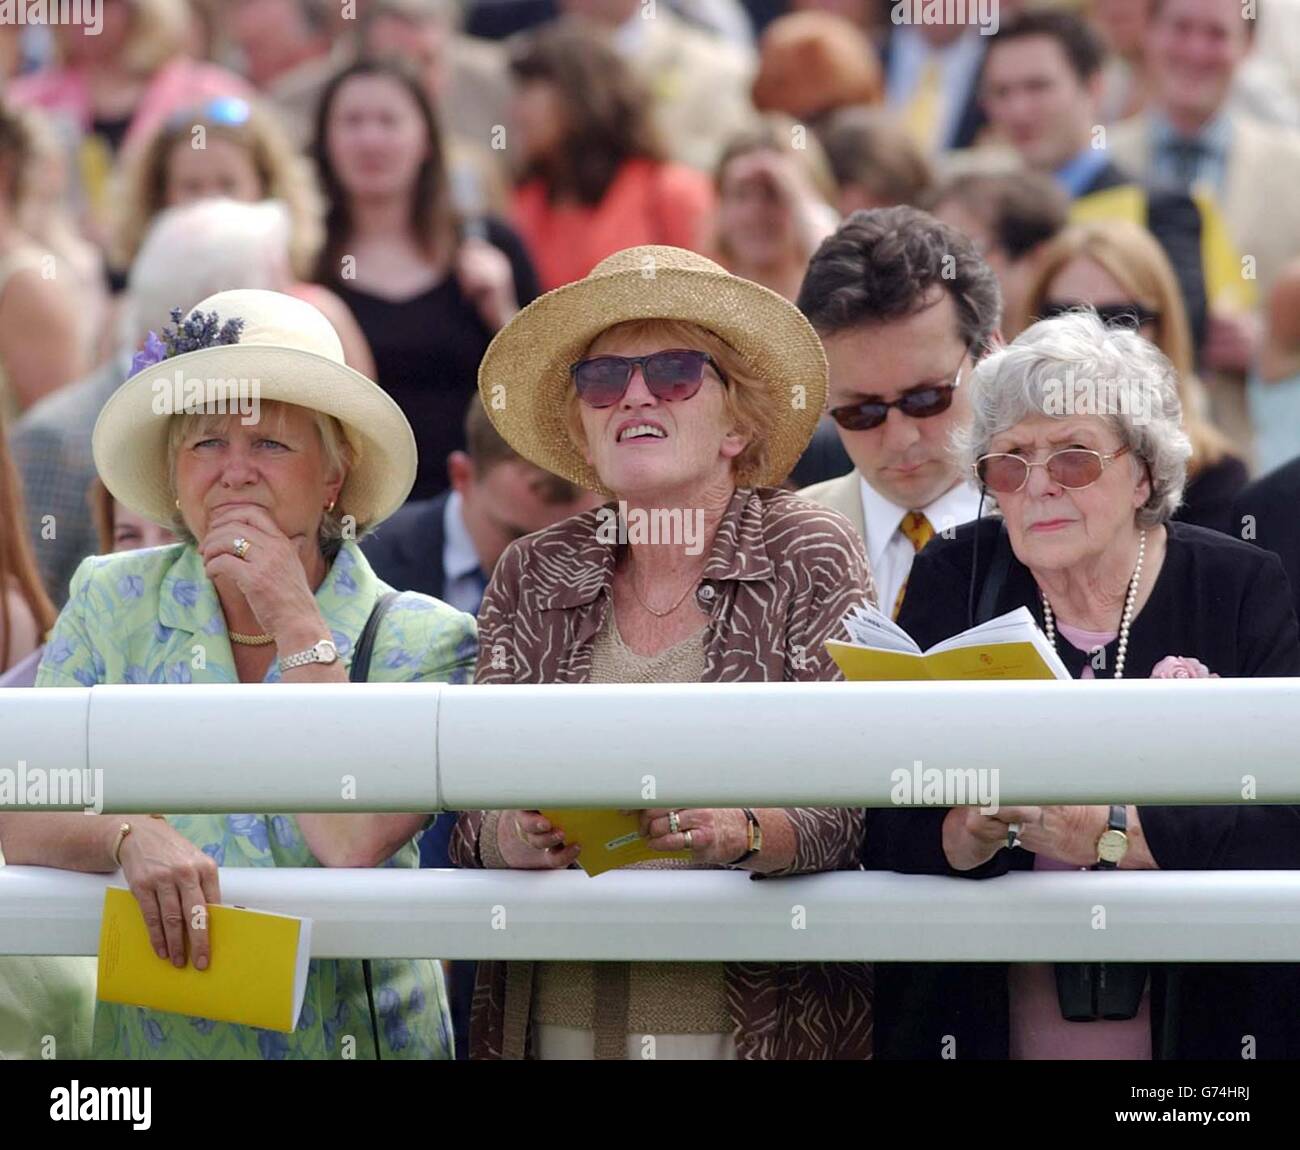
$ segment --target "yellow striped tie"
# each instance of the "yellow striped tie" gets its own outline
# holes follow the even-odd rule
[[[930,540],[934,534],[934,529],[924,513],[917,511],[909,511],[900,523],[899,530],[912,543],[915,552],[919,552]],[[907,586],[906,579],[899,590],[893,607],[892,618],[896,620],[900,612]]]
[[[923,66],[922,73],[912,94],[901,110],[901,121],[905,129],[921,149],[928,153],[936,147],[935,137],[941,110],[942,86],[942,75],[939,60],[931,53]]]

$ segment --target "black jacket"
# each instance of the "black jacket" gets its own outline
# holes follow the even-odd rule
[[[1286,578],[1277,557],[1199,526],[1171,523],[1166,558],[1150,598],[1131,626],[1125,677],[1146,677],[1167,654],[1195,657],[1222,676],[1300,676],[1300,633]],[[1300,1059],[1300,965],[1166,964],[1152,967],[1151,1000],[1155,1058],[1240,1059],[1244,1034],[1255,1036],[1257,1058]],[[958,1058],[1006,1059],[1009,1052],[1009,1012],[1006,964],[877,964],[875,988],[875,1055],[882,1058],[939,1058],[950,1035]],[[1236,805],[1138,808],[1152,854],[1162,869],[1275,869],[1300,867],[1300,807]],[[980,541],[975,590],[977,602],[1001,531],[1001,520],[989,518],[959,527],[952,539],[935,538],[914,561],[899,622],[924,649],[967,628],[974,543]],[[1032,852],[1002,850],[981,868],[962,874],[949,868],[942,849],[941,828],[946,809],[870,811],[864,856],[866,868],[983,878],[1034,867]],[[1040,599],[1030,571],[1012,557],[992,615],[1027,606],[1042,626]],[[1058,640],[1059,654],[1074,676],[1081,674],[1087,655]],[[1117,642],[1106,650],[1105,667],[1114,667]]]
[[[420,592],[441,599],[445,588],[445,573],[443,565],[444,516],[450,490],[431,499],[409,502],[361,542],[361,549],[380,579],[397,589]]]
[[[1280,557],[1289,579],[1295,600],[1295,609],[1300,615],[1300,457],[1263,477],[1240,493],[1233,507],[1231,532],[1275,553]]]

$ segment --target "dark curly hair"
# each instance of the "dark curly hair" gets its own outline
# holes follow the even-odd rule
[[[828,337],[849,329],[887,322],[920,312],[933,304],[935,288],[950,293],[958,310],[960,336],[977,356],[984,352],[1001,319],[1001,293],[996,277],[968,237],[927,213],[908,206],[854,212],[819,248],[810,262],[796,304],[822,337]]]
[[[665,153],[648,111],[654,105],[649,92],[602,32],[561,19],[525,36],[510,58],[510,70],[516,82],[543,80],[555,86],[565,104],[567,128],[556,155],[542,160],[534,159],[520,175],[522,179],[542,178],[552,199],[567,194],[590,206],[601,201],[624,162],[637,156],[662,161]]]

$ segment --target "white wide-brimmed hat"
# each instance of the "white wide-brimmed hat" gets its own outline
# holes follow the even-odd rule
[[[93,460],[104,484],[118,501],[154,522],[170,526],[175,517],[175,497],[168,472],[167,450],[170,420],[199,395],[227,403],[227,411],[253,396],[258,403],[278,400],[337,417],[355,455],[339,497],[336,513],[353,516],[359,526],[370,527],[388,517],[405,502],[416,477],[417,451],[413,431],[397,403],[375,383],[345,364],[341,342],[331,323],[318,309],[300,299],[274,291],[248,289],[220,292],[199,302],[185,318],[216,315],[208,331],[215,333],[231,320],[243,321],[235,342],[219,343],[164,358],[138,371],[115,391],[101,411],[92,435]]]

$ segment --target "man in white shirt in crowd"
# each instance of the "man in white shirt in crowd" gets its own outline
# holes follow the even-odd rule
[[[980,493],[955,460],[951,443],[953,431],[970,423],[968,380],[975,363],[1000,342],[1001,301],[997,278],[967,237],[926,213],[908,206],[853,213],[819,249],[810,264],[796,302],[824,340],[830,371],[828,406],[855,471],[805,489],[801,494],[843,513],[859,530],[878,591],[880,609],[896,618],[914,556],[935,534],[948,534],[980,513]]]

